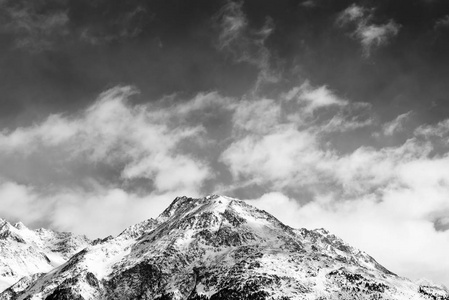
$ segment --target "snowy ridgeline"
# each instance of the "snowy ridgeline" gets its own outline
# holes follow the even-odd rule
[[[214,195],[199,199],[179,197],[155,220],[151,219],[130,227],[117,236],[91,242],[85,237],[42,229],[32,231],[21,224],[12,225],[1,220],[0,239],[0,281],[5,290],[0,295],[0,299],[176,299],[357,299],[430,299],[449,300],[449,294],[444,288],[428,283],[416,284],[387,270],[367,254],[350,246],[324,229],[312,230],[290,228],[266,212],[255,208],[240,200]]]
[[[2,290],[8,287],[24,276],[40,273],[48,272],[64,263],[77,252],[86,247],[92,243],[84,236],[76,236],[70,233],[61,233],[46,229],[30,230],[20,222],[13,225],[4,220],[0,219],[0,289]]]

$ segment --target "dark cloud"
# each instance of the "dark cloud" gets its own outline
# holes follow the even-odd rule
[[[449,15],[447,15],[439,19],[435,22],[435,28],[438,29],[448,28],[449,26]]]
[[[128,1],[124,2],[95,0],[97,1],[73,1],[70,7],[70,15],[72,22],[72,28],[74,35],[80,39],[80,41],[95,45],[114,42],[123,42],[138,37],[145,29],[149,27],[154,17],[150,10],[148,11],[144,1]]]
[[[301,2],[284,2],[275,4],[271,1],[211,2],[197,0],[186,2],[172,0],[164,4],[153,1],[42,1],[17,3],[10,1],[2,1],[5,16],[2,20],[11,26],[0,36],[3,58],[0,74],[4,87],[2,100],[8,120],[2,119],[3,124],[11,122],[18,124],[45,116],[49,112],[78,109],[99,92],[116,84],[135,83],[150,100],[173,92],[191,94],[203,90],[217,90],[224,94],[236,96],[248,92],[248,86],[257,87],[257,82],[278,81],[278,85],[267,85],[259,91],[276,94],[282,85],[286,88],[295,86],[298,81],[309,79],[313,82],[330,85],[356,99],[371,101],[405,101],[412,106],[419,105],[419,99],[430,94],[433,102],[441,103],[447,85],[435,78],[444,78],[444,67],[446,40],[443,36],[436,40],[418,24],[428,24],[432,29],[435,22],[447,14],[440,2],[434,4],[435,11],[428,6],[414,5],[400,10],[401,5],[386,1],[366,2],[357,6],[372,8],[365,11],[365,17],[372,15],[371,20],[358,30],[354,23],[353,40],[346,37],[347,31],[334,28],[335,20],[340,13],[352,5],[352,1],[318,1],[315,7],[303,7]],[[15,31],[19,23],[8,15],[7,11],[23,11],[33,25],[23,32]],[[377,48],[367,64],[355,57],[360,50],[353,41],[365,41],[367,52]],[[242,26],[232,35],[226,29],[230,20],[242,20]],[[428,91],[406,90],[403,85],[416,89],[423,80],[435,87]],[[19,44],[34,50],[33,56],[13,50]],[[67,19],[63,25],[51,17],[64,15]],[[395,24],[401,24],[400,32],[393,39]],[[53,24],[53,30],[42,30],[41,24]],[[398,96],[399,91],[405,95]]]
[[[434,223],[435,229],[438,231],[444,231],[442,232],[449,230],[449,217],[441,217],[443,218],[438,218]]]
[[[69,35],[69,18],[67,14],[67,8],[65,5],[66,1],[6,1],[0,2],[0,8],[2,12],[0,19],[1,31],[11,36],[13,40],[14,47],[27,50],[33,52],[40,52],[46,50],[53,49],[56,43]]]
[[[147,13],[145,6],[139,1],[132,1],[124,3],[117,1],[54,1],[50,0],[26,1],[7,1],[0,2],[3,13],[1,17],[2,31],[12,37],[14,47],[33,52],[40,52],[48,50],[56,50],[61,47],[73,45],[78,42],[92,44],[101,44],[127,40],[137,37],[150,22],[152,18],[151,14]]]

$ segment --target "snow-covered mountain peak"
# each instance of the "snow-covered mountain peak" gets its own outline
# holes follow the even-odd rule
[[[165,211],[156,219],[160,226],[146,236],[141,243],[163,236],[167,239],[187,246],[186,241],[196,241],[200,236],[205,242],[214,244],[221,243],[227,244],[232,243],[246,243],[252,240],[252,243],[265,242],[272,240],[279,242],[277,236],[283,236],[283,239],[291,239],[294,235],[293,230],[280,222],[275,218],[264,211],[249,205],[244,201],[224,196],[213,195],[202,198],[177,197]]]
[[[248,204],[244,201],[226,196],[216,195],[210,195],[203,198],[190,198],[185,196],[176,198],[169,206],[156,220],[161,223],[171,219],[178,221],[188,218],[209,218],[213,215],[217,217],[221,216],[227,218],[234,216],[236,220],[228,220],[229,222],[233,222],[233,225],[238,225],[238,220],[241,222],[260,222],[264,223],[270,222],[274,223],[278,226],[284,227],[284,225],[271,215],[266,212]]]
[[[116,237],[110,237],[96,242],[74,255],[69,261],[45,274],[25,277],[0,295],[0,299],[11,300],[31,299],[36,300],[80,299],[84,300],[105,299],[204,300],[271,299],[275,300],[300,299],[320,300],[355,299],[408,299],[421,300],[428,299],[449,300],[449,294],[444,289],[426,284],[415,284],[388,271],[367,254],[349,245],[325,229],[294,229],[283,224],[273,216],[240,200],[218,195],[213,195],[202,198],[177,197],[156,220],[150,219],[129,227]]]
[[[216,195],[210,195],[203,198],[192,198],[184,196],[180,197],[176,197],[172,203],[168,207],[157,219],[160,222],[166,221],[168,219],[174,217],[178,218],[183,216],[183,215],[197,211],[211,211],[223,209],[228,206],[232,201],[237,200],[228,197]]]

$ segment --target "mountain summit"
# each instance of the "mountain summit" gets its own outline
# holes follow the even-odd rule
[[[70,258],[67,262],[43,274],[25,277],[0,294],[0,299],[39,299],[52,300],[75,299],[79,300],[102,299],[186,299],[190,300],[251,299],[378,299],[430,299],[449,300],[449,294],[444,288],[429,284],[419,285],[392,273],[367,254],[350,246],[340,239],[323,229],[312,230],[291,228],[283,224],[273,216],[242,201],[222,196],[213,195],[198,199],[179,197],[155,220],[151,219],[126,229],[118,236],[96,241]]]

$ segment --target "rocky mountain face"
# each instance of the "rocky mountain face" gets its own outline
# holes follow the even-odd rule
[[[116,237],[110,237],[96,241],[74,255],[67,262],[44,273],[38,273],[24,277],[0,294],[0,299],[39,299],[52,300],[75,299],[81,300],[96,299],[185,299],[190,300],[277,299],[281,300],[294,299],[377,299],[430,299],[449,300],[449,294],[444,288],[429,284],[416,284],[387,270],[367,254],[352,247],[323,229],[311,230],[290,228],[266,212],[255,208],[242,201],[222,196],[210,196],[200,199],[179,197],[155,220],[151,219],[128,228]]]
[[[4,220],[0,219],[0,291],[8,287],[23,277],[39,273],[45,273],[64,263],[76,253],[90,244],[90,241],[84,236],[77,236],[70,233],[63,233],[45,229],[31,230],[21,223],[13,225]]]

